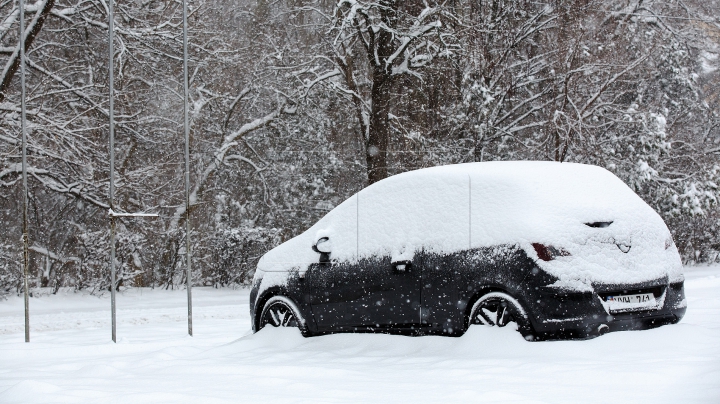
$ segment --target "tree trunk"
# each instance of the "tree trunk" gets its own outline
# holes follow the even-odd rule
[[[42,9],[37,11],[36,17],[32,20],[29,27],[26,27],[26,32],[29,28],[29,32],[25,38],[25,53],[30,48],[35,38],[40,31],[48,14],[49,14],[54,5],[55,0],[47,0]],[[5,98],[5,94],[11,83],[12,79],[20,66],[20,62],[19,45],[11,56],[3,72],[2,79],[0,83],[0,102],[3,102]]]
[[[368,185],[372,184],[383,179],[388,176],[387,165],[387,151],[390,133],[388,124],[389,110],[392,96],[391,89],[393,80],[391,67],[387,62],[389,57],[394,53],[396,49],[393,43],[394,35],[388,29],[381,29],[376,35],[377,43],[375,49],[371,47],[367,56],[373,66],[373,71],[371,97],[371,113],[369,131],[366,149],[366,155],[368,178]],[[380,1],[384,6],[381,11],[382,21],[388,27],[396,28],[398,2],[391,0]]]
[[[383,72],[379,72],[377,68],[373,79],[372,98],[372,105],[371,120],[369,128],[369,134],[366,147],[366,155],[368,179],[368,185],[372,184],[385,178],[388,176],[387,165],[387,150],[389,142],[389,129],[388,120],[391,94],[390,93],[390,79]]]

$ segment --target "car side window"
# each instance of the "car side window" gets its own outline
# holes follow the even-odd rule
[[[470,195],[469,178],[455,175],[438,175],[430,177],[391,178],[375,184],[359,193],[358,210],[358,242],[360,256],[368,256],[410,253],[421,248],[428,248],[448,251],[466,248],[469,244],[469,199]]]

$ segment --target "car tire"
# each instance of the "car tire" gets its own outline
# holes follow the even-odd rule
[[[518,301],[507,293],[497,291],[493,291],[481,296],[473,305],[470,312],[468,324],[471,325],[475,324],[489,326],[494,326],[503,327],[512,322],[517,324],[517,329],[526,340],[531,341],[536,339],[534,331],[527,312]]]
[[[258,330],[262,329],[268,324],[274,327],[294,327],[298,328],[303,336],[308,336],[307,325],[305,320],[294,302],[290,299],[281,295],[276,295],[267,300],[264,305],[258,321]]]

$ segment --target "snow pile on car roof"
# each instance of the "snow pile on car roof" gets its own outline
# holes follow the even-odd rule
[[[600,167],[573,163],[539,162],[486,162],[435,167],[408,172],[388,178],[364,189],[335,208],[307,231],[267,253],[260,261],[258,269],[265,272],[296,270],[301,273],[312,263],[318,262],[319,254],[312,250],[313,244],[323,237],[329,238],[332,260],[351,261],[369,257],[389,255],[394,259],[407,259],[420,250],[444,254],[474,248],[498,245],[519,245],[546,271],[558,277],[558,288],[587,289],[593,283],[632,283],[669,276],[679,277],[681,265],[675,246],[664,248],[671,234],[659,215],[612,173]],[[547,262],[540,260],[531,243],[539,243],[564,249],[571,254]],[[596,222],[611,223],[605,227],[588,226]]]

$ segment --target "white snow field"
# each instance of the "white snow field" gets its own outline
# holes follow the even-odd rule
[[[462,337],[411,337],[374,334],[343,334],[303,339],[295,329],[266,329],[253,336],[250,330],[247,290],[194,288],[194,337],[186,336],[186,291],[130,290],[118,295],[118,344],[110,342],[109,300],[75,292],[31,299],[31,344],[23,343],[23,300],[17,296],[0,302],[0,403],[208,403],[337,402],[438,403],[457,402],[488,403],[720,403],[720,266],[685,268],[688,312],[680,324],[645,331],[619,332],[584,341],[527,342],[514,330],[474,326]]]

